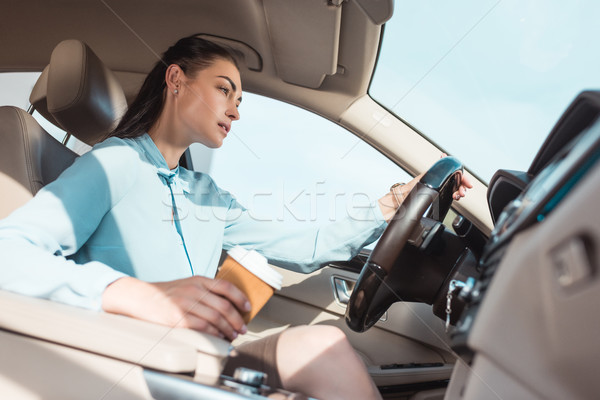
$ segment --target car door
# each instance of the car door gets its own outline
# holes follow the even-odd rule
[[[383,155],[347,130],[314,114],[290,105],[256,95],[245,94],[239,123],[235,124],[224,146],[214,151],[197,144],[191,147],[192,164],[199,170],[209,173],[220,187],[233,193],[255,219],[273,227],[292,225],[300,228],[330,223],[340,218],[350,217],[361,208],[376,206],[378,198],[384,195],[392,183],[409,181],[412,177]],[[375,326],[365,333],[352,332],[346,325],[344,318],[346,303],[356,280],[373,245],[369,245],[354,259],[348,262],[333,260],[309,275],[278,268],[284,277],[283,287],[269,302],[249,326],[250,332],[238,340],[242,342],[274,333],[290,326],[304,324],[327,324],[341,328],[366,364],[376,383],[390,392],[414,391],[416,382],[421,390],[443,387],[450,375],[454,358],[448,345],[442,321],[432,314],[430,305],[414,303],[395,303]]]

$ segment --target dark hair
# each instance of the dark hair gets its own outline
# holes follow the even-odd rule
[[[230,61],[239,69],[236,60],[228,50],[214,43],[195,36],[190,36],[181,39],[166,51],[147,76],[135,99],[121,119],[118,125],[107,137],[134,138],[143,135],[154,125],[161,113],[164,105],[166,84],[165,79],[166,70],[169,65],[175,64],[179,66],[188,77],[193,77],[199,71],[212,65],[216,59],[222,59]]]

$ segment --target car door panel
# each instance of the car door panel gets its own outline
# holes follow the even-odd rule
[[[345,308],[336,298],[335,294],[334,278],[355,281],[359,274],[338,268],[327,266],[310,274],[302,274],[275,267],[284,276],[282,289],[272,298],[249,325],[249,333],[237,341],[241,342],[266,336],[280,331],[290,326],[306,324],[325,324],[335,326],[344,331],[353,347],[365,362],[376,383],[381,386],[396,385],[444,380],[450,377],[454,359],[448,347],[442,321],[433,315],[430,306],[417,303],[396,303],[388,311],[386,320],[378,323],[366,333],[356,333],[348,328],[344,318]]]

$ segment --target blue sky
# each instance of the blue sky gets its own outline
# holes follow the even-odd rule
[[[424,0],[415,2],[396,2],[394,18],[386,26],[383,49],[371,93],[396,113],[461,160],[484,180],[489,180],[497,168],[525,170],[562,112],[581,90],[599,88],[600,55],[592,38],[600,37],[600,25],[597,21],[600,9],[600,2],[587,1],[529,0],[494,0],[442,2]]]

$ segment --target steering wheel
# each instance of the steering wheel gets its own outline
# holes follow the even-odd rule
[[[464,167],[455,157],[444,157],[436,162],[425,174],[405,199],[389,223],[362,270],[349,301],[345,317],[348,325],[353,331],[362,332],[374,325],[395,301],[422,301],[431,304],[431,300],[442,286],[447,276],[446,271],[434,271],[432,267],[424,272],[413,267],[412,262],[402,263],[401,256],[409,258],[415,251],[408,249],[407,242],[421,242],[425,236],[434,236],[436,230],[443,229],[442,221],[450,208],[453,194],[460,186]],[[415,281],[420,281],[422,285],[417,284],[418,288],[414,288]]]

